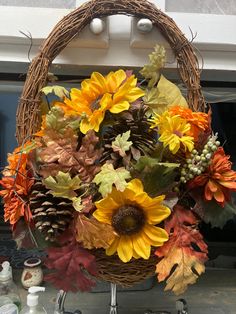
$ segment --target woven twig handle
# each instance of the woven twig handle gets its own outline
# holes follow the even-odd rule
[[[49,67],[54,59],[82,29],[96,17],[104,17],[109,15],[122,14],[150,19],[154,25],[159,29],[170,45],[176,57],[180,76],[188,91],[187,98],[189,106],[196,111],[203,111],[205,107],[204,99],[201,91],[200,80],[200,73],[197,58],[191,45],[177,26],[173,20],[157,8],[151,3],[145,0],[91,0],[72,12],[66,16],[57,24],[43,44],[38,55],[33,60],[29,68],[26,80],[20,100],[17,112],[16,136],[19,144],[28,136],[32,134],[39,129],[40,119],[40,91],[47,83],[47,78]]]

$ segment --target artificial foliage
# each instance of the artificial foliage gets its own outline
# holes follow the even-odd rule
[[[205,112],[193,112],[177,85],[163,76],[162,71],[165,61],[165,49],[157,45],[149,58],[149,64],[145,65],[138,75],[121,69],[105,74],[94,72],[90,78],[84,80],[79,88],[66,89],[58,85],[43,87],[42,94],[54,93],[58,99],[48,104],[49,110],[42,115],[41,128],[8,156],[8,163],[3,172],[0,195],[3,196],[5,221],[9,221],[13,229],[13,234],[19,247],[37,244],[47,249],[46,265],[52,272],[45,278],[57,287],[66,291],[88,290],[95,285],[94,277],[98,276],[102,261],[97,258],[102,250],[107,259],[116,258],[123,265],[127,264],[131,269],[133,261],[154,260],[156,264],[157,281],[166,281],[166,290],[171,290],[178,294],[183,293],[189,284],[193,284],[205,270],[204,264],[207,259],[207,246],[198,228],[201,221],[222,227],[236,212],[231,196],[232,191],[236,191],[236,173],[217,136],[211,129],[211,111],[209,107]]]

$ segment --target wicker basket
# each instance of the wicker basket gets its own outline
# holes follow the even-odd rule
[[[19,104],[17,112],[16,124],[17,128],[16,132],[18,143],[21,144],[25,138],[36,132],[40,126],[40,104],[41,90],[47,83],[49,68],[54,59],[78,34],[82,29],[94,19],[116,14],[121,14],[143,18],[147,18],[151,20],[154,26],[158,28],[170,45],[176,57],[180,76],[187,89],[187,100],[191,109],[195,111],[204,111],[205,104],[200,85],[200,73],[197,58],[191,45],[176,25],[174,21],[148,1],[142,0],[91,0],[72,12],[66,16],[57,24],[41,47],[39,53],[33,60],[29,68],[26,80]],[[139,259],[126,263],[121,262],[118,257],[113,256],[109,257],[105,255],[104,250],[96,250],[93,252],[98,263],[99,273],[99,278],[108,281],[119,284],[123,286],[131,286],[154,274],[156,261],[156,257],[152,257],[148,260]]]

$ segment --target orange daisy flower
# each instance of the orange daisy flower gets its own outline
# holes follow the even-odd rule
[[[197,141],[200,133],[203,132],[209,128],[209,118],[208,114],[201,112],[193,112],[191,109],[178,106],[174,106],[169,109],[170,114],[173,115],[178,115],[182,118],[186,120],[191,126],[189,133],[190,136],[194,137],[195,141]]]
[[[26,169],[27,163],[28,153],[22,152],[24,151],[28,149],[28,148],[32,146],[32,142],[28,141],[22,146],[20,146],[14,149],[13,153],[9,153],[8,156],[7,160],[8,162],[8,166],[6,166],[3,172],[4,176],[12,176],[16,175],[16,171],[21,174],[26,175],[28,170]]]
[[[206,172],[196,177],[189,182],[188,186],[190,189],[202,186],[204,187],[204,193],[205,199],[209,201],[214,199],[224,208],[225,202],[230,201],[230,191],[236,191],[236,172],[231,169],[232,164],[229,160],[230,156],[225,155],[224,149],[220,146],[213,156],[211,163],[207,169]]]
[[[20,217],[25,216],[25,218],[28,222],[31,218],[31,214],[28,206],[25,200],[27,195],[33,184],[34,180],[18,174],[16,178],[8,177],[4,177],[0,180],[0,184],[4,189],[0,191],[0,196],[2,196],[4,200],[4,220],[7,221],[9,220],[10,224],[14,225],[20,218]]]

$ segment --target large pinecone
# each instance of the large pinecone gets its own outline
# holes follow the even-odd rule
[[[137,154],[144,155],[152,151],[155,147],[157,141],[156,134],[150,127],[150,123],[146,115],[146,109],[142,107],[137,108],[133,108],[128,111],[121,114],[115,116],[115,123],[111,126],[107,127],[107,129],[104,134],[104,145],[105,149],[102,156],[101,160],[102,162],[111,159],[115,160],[119,158],[117,154],[113,152],[112,143],[118,135],[126,132],[130,130],[130,136],[129,141],[132,141],[133,145],[133,151],[131,150],[132,155]]]
[[[50,241],[55,241],[56,237],[62,233],[69,225],[73,217],[73,213],[74,211],[72,206],[71,201],[64,198],[54,197],[44,185],[39,181],[37,181],[32,188],[30,199],[30,207],[35,225],[35,226],[40,232],[44,234],[45,240]]]

